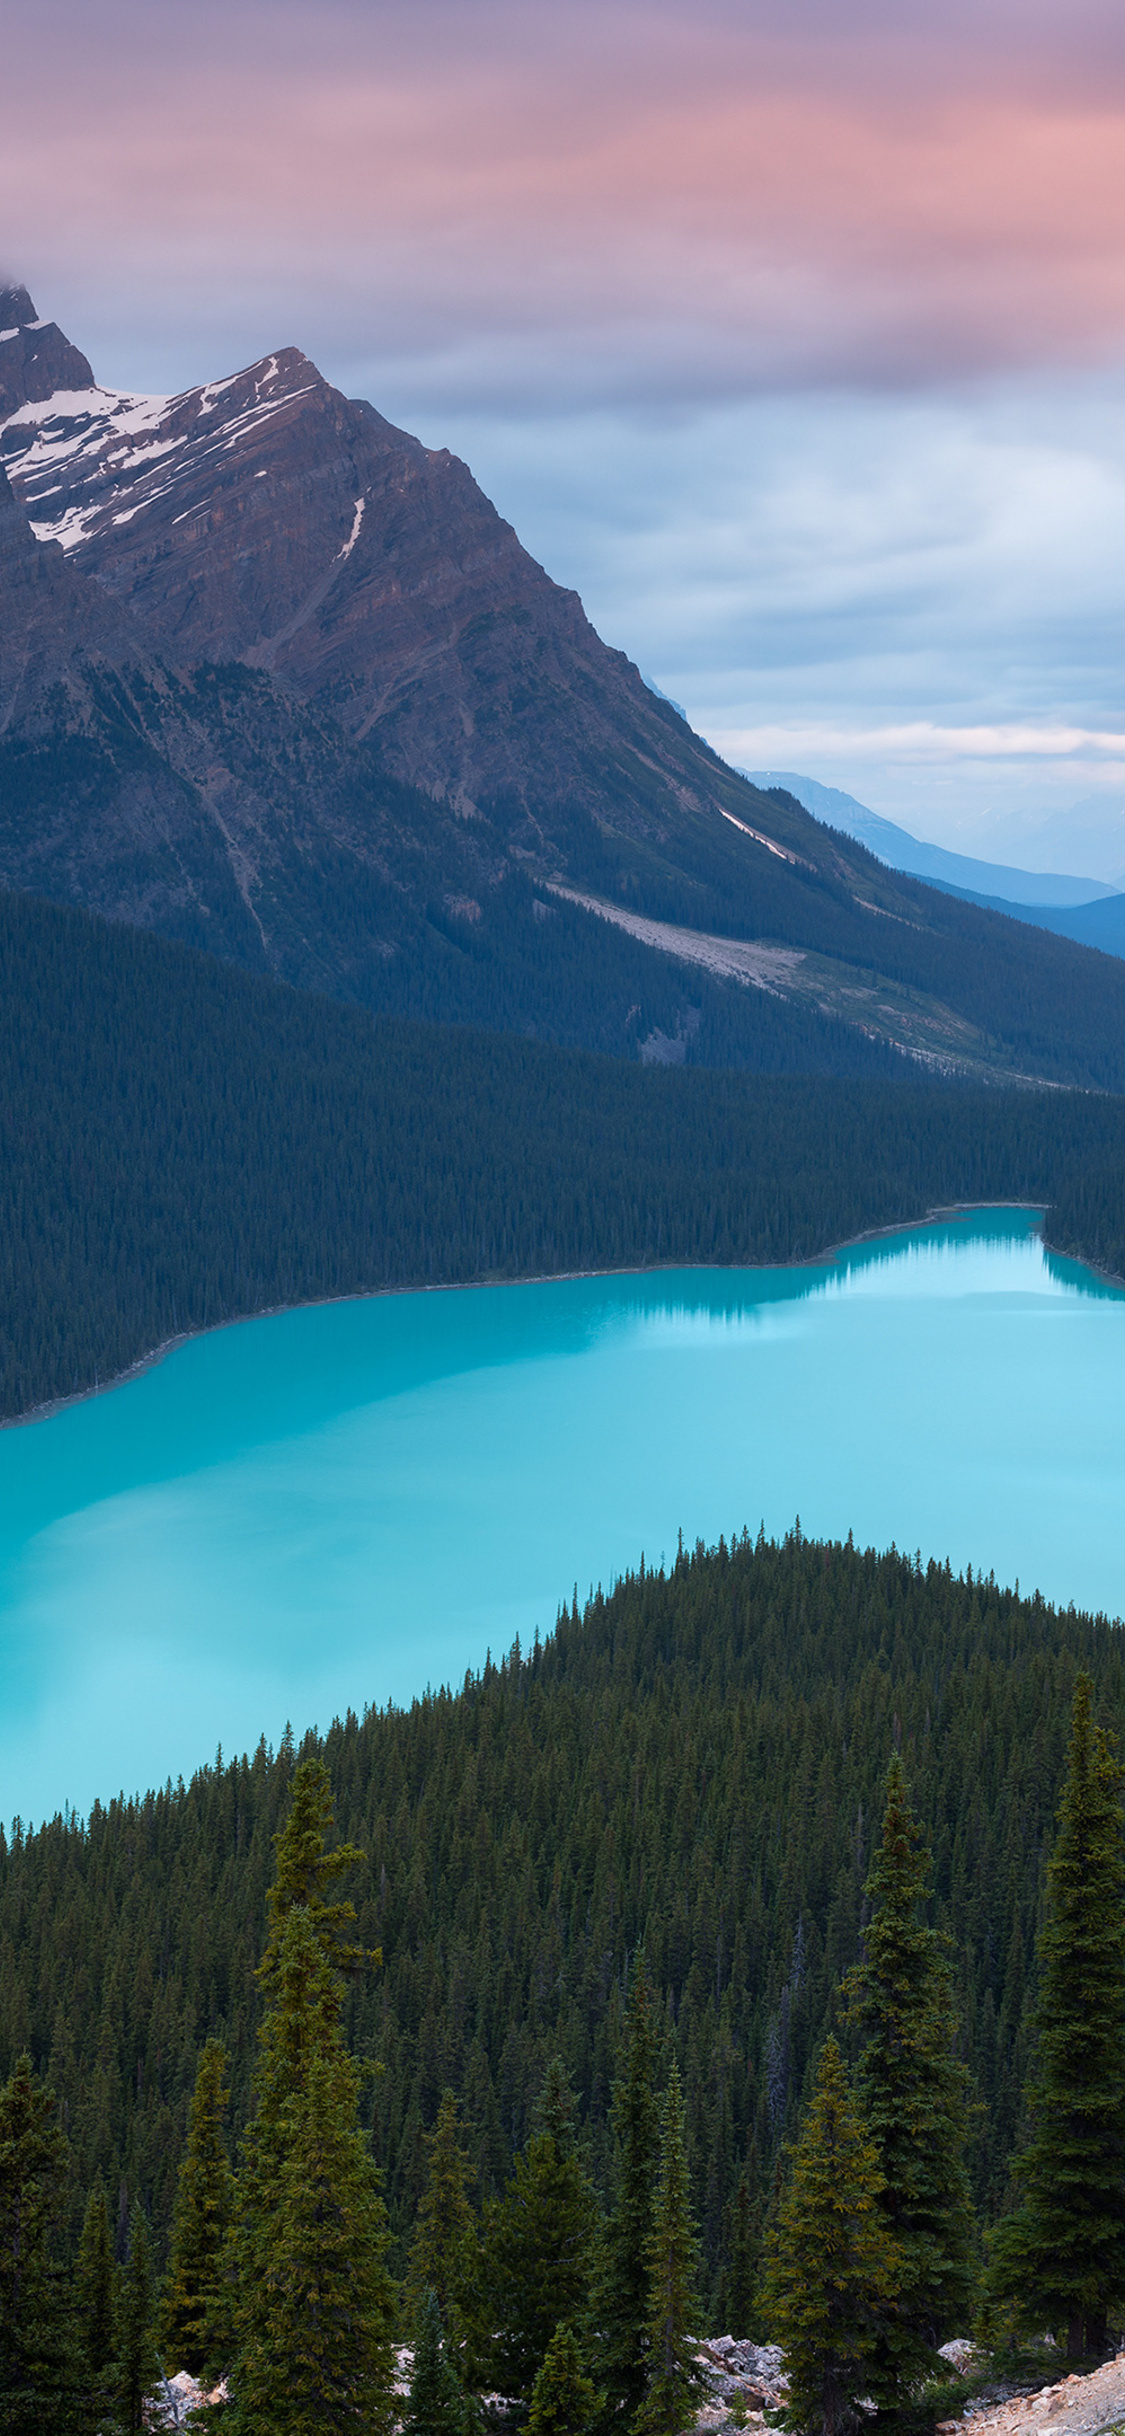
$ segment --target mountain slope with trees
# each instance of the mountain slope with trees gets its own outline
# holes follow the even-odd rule
[[[977,1201],[1056,1202],[1048,1238],[1077,1255],[1125,1240],[1125,1103],[1084,1094],[971,1091],[900,1079],[878,1082],[628,1068],[619,1061],[483,1033],[383,1019],[241,973],[202,954],[16,895],[0,900],[0,1414],[11,1416],[107,1380],[176,1335],[265,1309],[353,1293],[601,1269],[802,1260],[871,1229],[921,1218],[931,1207]]]

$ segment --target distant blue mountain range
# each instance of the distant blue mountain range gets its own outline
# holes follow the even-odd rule
[[[919,840],[842,791],[792,771],[758,770],[745,772],[760,788],[783,787],[817,819],[858,840],[890,867],[925,880],[949,894],[1061,934],[1120,957],[1125,957],[1125,894],[1103,882],[1075,875],[1031,872],[959,854]]]

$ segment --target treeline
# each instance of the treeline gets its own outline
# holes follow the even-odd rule
[[[793,1537],[680,1556],[668,1575],[641,1572],[563,1618],[550,1642],[405,1710],[350,1717],[300,1750],[328,1762],[340,1831],[368,1855],[353,1884],[363,1948],[382,1947],[382,1968],[351,1989],[344,2018],[350,2046],[378,2069],[363,2098],[389,2205],[394,2264],[406,2262],[443,2091],[458,2097],[474,2198],[498,2194],[534,2123],[553,2056],[576,2090],[591,2181],[604,2197],[611,2168],[610,2108],[632,1962],[643,1942],[665,2052],[681,2078],[692,2206],[701,2230],[705,2307],[718,2311],[738,2254],[741,2185],[758,2205],[807,2092],[811,2060],[836,2015],[836,1987],[855,1958],[889,1752],[900,1750],[934,1860],[933,1922],[954,1938],[962,2051],[977,2101],[970,2155],[974,2200],[988,2218],[1004,2206],[1025,2070],[1043,1858],[1052,1831],[1076,1671],[1088,1669],[1107,1725],[1125,1721],[1125,1651],[1115,1626],[891,1555]],[[165,2243],[191,2093],[203,2042],[216,2035],[229,2051],[233,2134],[246,2127],[259,2004],[255,1979],[277,1832],[301,1753],[288,1746],[202,1771],[189,1784],[13,1836],[0,1857],[0,2073],[26,2049],[57,2094],[73,2154],[72,2235],[91,2187],[104,2183],[123,2253],[134,2200]]]
[[[910,1083],[642,1068],[542,1043],[384,1019],[236,971],[190,950],[24,897],[0,895],[0,1413],[9,1416],[104,1381],[176,1334],[277,1305],[388,1288],[649,1265],[798,1261],[871,1228],[917,1219],[937,1204],[1008,1199],[1060,1204],[1048,1237],[1125,1269],[1125,1102],[1078,1093],[989,1092]]]
[[[1048,1236],[1055,1247],[1088,1262],[1114,1278],[1125,1278],[1125,1159],[1114,1144],[1114,1155],[1062,1177],[1052,1202]]]

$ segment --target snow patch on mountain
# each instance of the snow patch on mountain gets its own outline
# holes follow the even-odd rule
[[[366,502],[362,496],[355,501],[354,519],[350,534],[338,554],[337,563],[341,563],[350,557],[358,539]]]
[[[99,532],[131,522],[142,510],[186,487],[190,502],[173,521],[199,514],[200,479],[217,460],[244,447],[247,436],[307,395],[314,382],[298,375],[313,370],[300,358],[284,366],[273,356],[247,371],[171,397],[140,395],[97,386],[83,391],[57,391],[47,399],[21,405],[0,423],[0,461],[14,480],[37,538],[57,540],[68,553]],[[343,555],[349,555],[358,534],[363,502],[357,502],[356,527]]]

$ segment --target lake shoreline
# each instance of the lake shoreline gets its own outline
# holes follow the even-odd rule
[[[831,1261],[857,1246],[903,1234],[942,1220],[994,1209],[1016,1209],[1046,1213],[1042,1201],[1024,1202],[1007,1199],[958,1203],[932,1208],[920,1216],[869,1229],[800,1259],[771,1263],[715,1263],[683,1261],[477,1279],[384,1287],[267,1306],[225,1318],[195,1329],[181,1331],[142,1354],[111,1378],[63,1397],[47,1400],[0,1420],[0,1431],[30,1427],[75,1406],[118,1391],[155,1367],[182,1346],[213,1333],[296,1311],[328,1308],[341,1303],[411,1295],[478,1291],[518,1284],[547,1284],[613,1277],[647,1277],[694,1268],[743,1268],[749,1271],[812,1268]],[[1114,1278],[1086,1262],[1092,1273],[1113,1284],[1125,1286],[1125,1280]]]
[[[485,1296],[443,1288],[398,1310],[385,1295],[325,1297],[294,1310],[293,1328],[218,1333],[129,1399],[2,1442],[6,1807],[38,1820],[66,1800],[81,1816],[112,1787],[136,1790],[188,1777],[216,1748],[247,1754],[294,1718],[302,1727],[455,1689],[493,1653],[551,1636],[564,1592],[603,1589],[637,1566],[665,1567],[677,1547],[765,1529],[878,1549],[898,1549],[1112,1617],[1121,1613],[1125,1544],[1119,1485],[1125,1466],[1125,1294],[1043,1247],[1040,1203],[989,1200],[878,1228],[812,1260],[583,1272]]]

